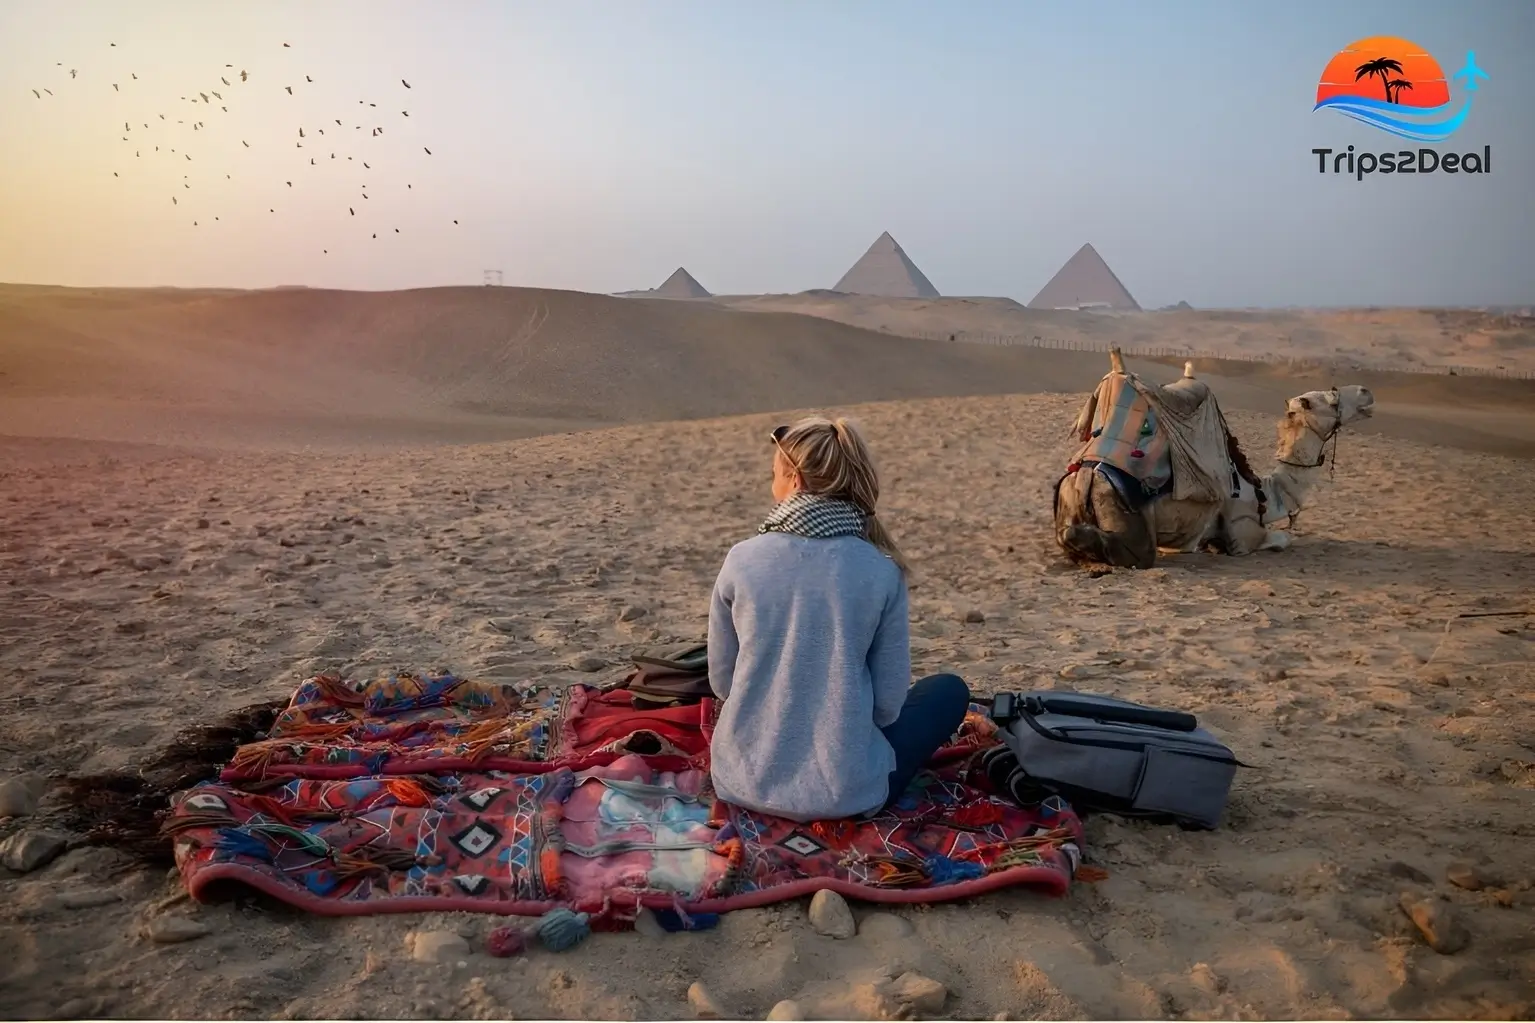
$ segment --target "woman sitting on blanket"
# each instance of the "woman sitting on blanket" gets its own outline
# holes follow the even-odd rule
[[[970,701],[966,684],[954,674],[933,675],[911,684],[907,586],[903,558],[875,513],[880,485],[867,447],[851,423],[815,417],[772,431],[774,506],[755,536],[735,545],[727,555],[712,593],[708,635],[709,676],[712,689],[725,701],[711,743],[712,778],[718,797],[742,807],[802,821],[872,815],[894,803],[931,756],[961,725]]]

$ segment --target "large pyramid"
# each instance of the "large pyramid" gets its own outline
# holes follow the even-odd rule
[[[839,281],[833,290],[838,292],[889,297],[913,297],[934,298],[940,294],[889,233],[885,231]]]
[[[1028,305],[1034,309],[1108,308],[1113,310],[1136,311],[1142,309],[1091,244],[1084,244],[1047,283]]]
[[[652,292],[655,296],[671,298],[707,298],[712,296],[684,267],[680,267]]]

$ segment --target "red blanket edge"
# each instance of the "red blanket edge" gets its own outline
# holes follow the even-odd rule
[[[900,904],[942,903],[981,895],[1003,888],[1024,885],[1033,890],[1056,896],[1065,895],[1071,884],[1058,870],[1041,866],[1017,866],[978,878],[938,887],[884,889],[824,878],[809,878],[737,895],[681,903],[687,913],[720,913],[786,901],[827,888],[853,900],[875,903]],[[331,916],[378,915],[386,913],[466,911],[504,915],[537,916],[560,906],[594,914],[604,908],[602,904],[573,906],[559,901],[510,901],[490,903],[473,897],[414,896],[363,902],[325,899],[281,884],[260,871],[227,863],[203,866],[188,883],[189,894],[198,902],[207,902],[208,886],[223,879],[255,888],[287,904],[318,915]],[[610,903],[611,908],[675,908],[678,903],[671,893],[637,897],[621,906]]]

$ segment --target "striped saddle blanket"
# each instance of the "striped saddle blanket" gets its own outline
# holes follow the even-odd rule
[[[1112,373],[1103,378],[1078,421],[1078,438],[1083,444],[1072,459],[1073,463],[1098,463],[1110,466],[1138,481],[1148,493],[1160,492],[1172,482],[1172,468],[1168,439],[1164,431],[1159,429],[1156,414],[1149,401],[1132,386],[1127,375]]]

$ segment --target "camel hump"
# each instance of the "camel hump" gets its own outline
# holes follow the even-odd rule
[[[1121,350],[1118,346],[1110,347],[1109,353],[1112,372],[1122,374],[1126,372],[1125,366]]]

